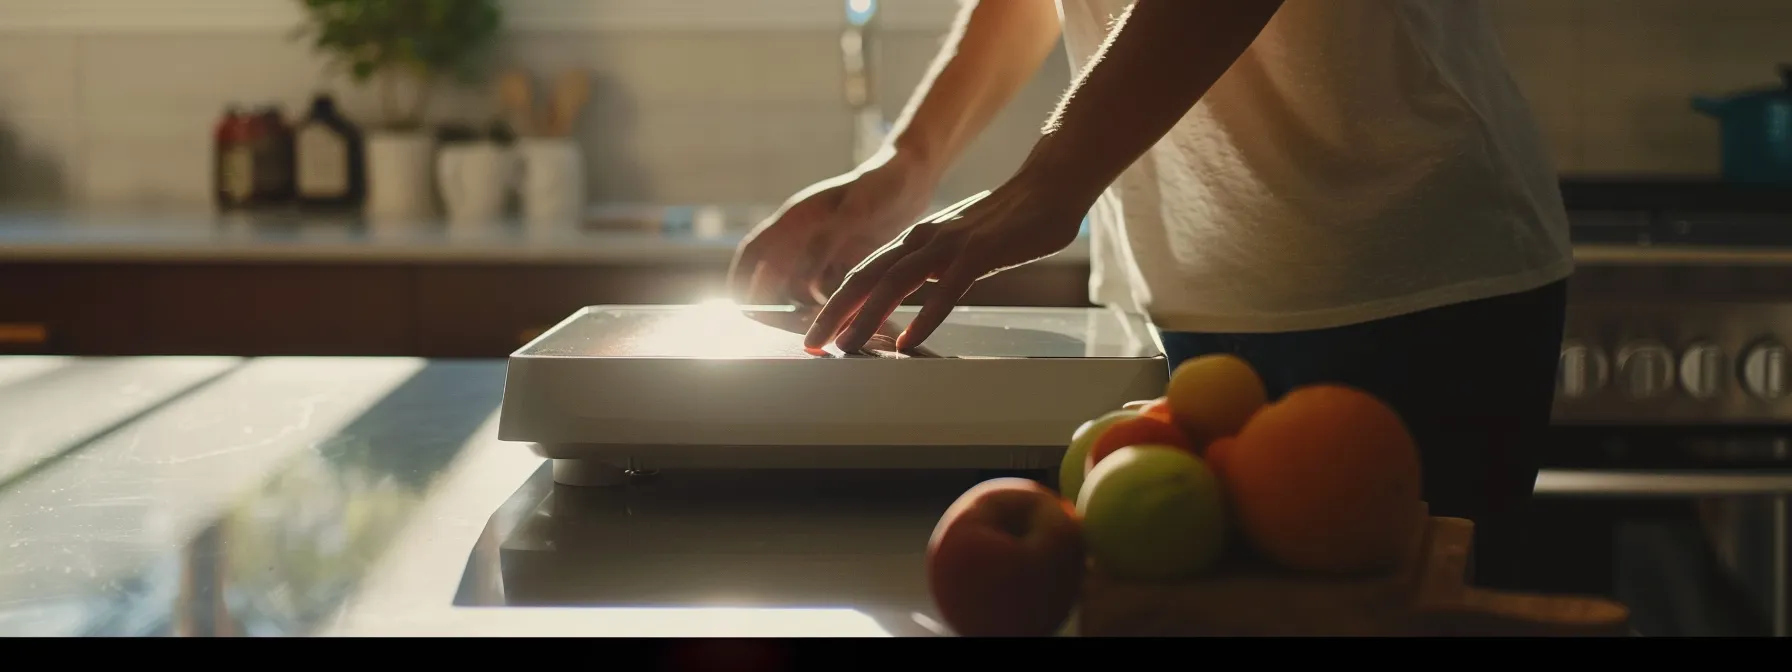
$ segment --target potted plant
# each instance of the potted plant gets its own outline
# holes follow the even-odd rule
[[[433,200],[432,180],[435,142],[427,126],[426,113],[432,90],[446,78],[469,82],[477,79],[502,25],[500,0],[300,0],[307,18],[300,34],[308,38],[314,49],[331,57],[333,65],[344,68],[357,84],[373,83],[378,87],[381,117],[366,136],[367,214],[378,219],[418,219],[431,213]]]

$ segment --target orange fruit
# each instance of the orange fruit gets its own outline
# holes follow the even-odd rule
[[[1222,437],[1207,445],[1204,458],[1208,466],[1223,483],[1228,479],[1227,471],[1229,462],[1238,444],[1235,437]]]
[[[1241,531],[1263,556],[1289,569],[1328,574],[1354,574],[1387,571],[1397,566],[1422,528],[1420,460],[1414,441],[1395,411],[1368,393],[1338,385],[1316,385],[1300,388],[1256,413],[1231,444],[1221,449],[1215,468],[1225,484]]]
[[[1096,438],[1089,451],[1085,472],[1110,454],[1122,448],[1141,445],[1164,445],[1176,447],[1194,453],[1194,448],[1188,438],[1175,423],[1155,417],[1141,415],[1114,422]]]
[[[1262,380],[1248,362],[1234,355],[1216,354],[1186,360],[1172,372],[1165,396],[1176,421],[1198,447],[1221,437],[1235,435],[1267,401],[1267,394]]]
[[[1168,422],[1174,422],[1174,414],[1167,397],[1161,397],[1145,404],[1138,409],[1140,414],[1149,417],[1153,417]]]

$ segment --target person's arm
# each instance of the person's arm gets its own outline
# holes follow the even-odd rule
[[[1055,47],[1061,31],[1055,2],[1048,0],[964,0],[959,15],[941,50],[892,129],[889,144],[895,152],[936,178],[950,167],[973,140],[1034,75]]]
[[[1111,29],[1108,40],[1083,69],[1048,122],[1042,136],[1017,173],[1016,179],[1033,187],[1028,191],[1055,193],[1079,203],[1093,203],[1118,176],[1163,137],[1231,66],[1264,28],[1282,4],[1282,0],[1137,0]]]

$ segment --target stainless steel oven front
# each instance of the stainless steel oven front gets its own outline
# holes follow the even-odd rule
[[[1605,591],[1630,605],[1642,635],[1790,635],[1788,578],[1788,503],[1792,490],[1792,251],[1637,247],[1603,249],[1584,256],[1574,279],[1558,374],[1554,424],[1538,481],[1534,568],[1547,588]]]

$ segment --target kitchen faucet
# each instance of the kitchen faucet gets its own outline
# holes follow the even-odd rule
[[[840,37],[845,69],[845,98],[853,123],[852,157],[854,166],[867,160],[882,147],[889,125],[876,98],[872,71],[877,55],[878,0],[844,0],[846,24]]]

